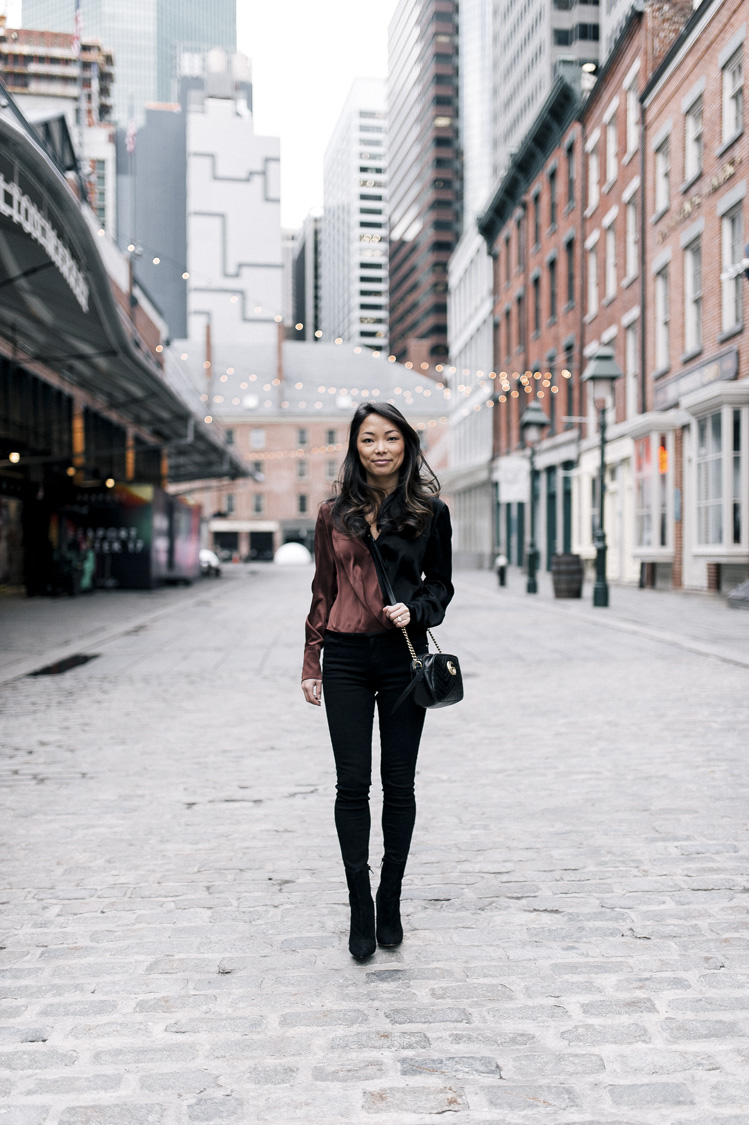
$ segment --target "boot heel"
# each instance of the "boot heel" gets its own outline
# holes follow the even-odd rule
[[[349,900],[351,911],[351,921],[349,939],[349,951],[356,961],[364,961],[373,955],[376,949],[374,904],[372,899],[369,876],[369,868],[355,872],[346,870],[346,875],[349,892]]]
[[[376,930],[377,943],[384,948],[395,948],[403,942],[403,931],[400,914],[400,900],[403,874],[405,870],[406,863],[394,863],[386,858],[382,863],[380,884],[376,894],[377,915]]]

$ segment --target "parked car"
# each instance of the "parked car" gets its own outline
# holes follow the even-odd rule
[[[217,577],[221,577],[221,563],[215,552],[206,548],[202,548],[199,553],[200,567],[202,575],[208,575]]]

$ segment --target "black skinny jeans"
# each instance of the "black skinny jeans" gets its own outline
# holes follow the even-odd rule
[[[407,861],[415,819],[414,777],[425,711],[414,703],[411,695],[393,712],[396,701],[411,680],[410,657],[403,633],[394,631],[373,636],[325,633],[323,652],[323,694],[337,771],[335,819],[344,865],[351,872],[366,869],[369,856],[370,818],[369,793],[371,782],[373,718],[377,703],[381,745],[381,776],[383,788],[382,826],[385,858],[395,862]],[[417,652],[427,651],[425,634],[416,632],[411,638]]]

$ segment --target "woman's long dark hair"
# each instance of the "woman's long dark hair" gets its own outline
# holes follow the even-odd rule
[[[424,529],[432,513],[430,500],[439,494],[439,482],[427,463],[422,451],[418,434],[395,405],[384,403],[363,403],[356,409],[350,426],[348,448],[331,502],[331,514],[334,525],[351,538],[363,539],[368,530],[367,513],[377,512],[380,531],[396,531],[415,539]],[[404,437],[405,453],[396,489],[389,495],[369,484],[357,449],[357,439],[363,422],[370,414],[377,414],[393,424]]]

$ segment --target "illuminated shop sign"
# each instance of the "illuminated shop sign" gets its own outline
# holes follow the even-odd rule
[[[89,287],[79,266],[51,223],[42,213],[39,208],[29,196],[23,192],[17,183],[0,173],[0,215],[9,219],[39,244],[54,264],[72,291],[84,313],[89,311]]]

